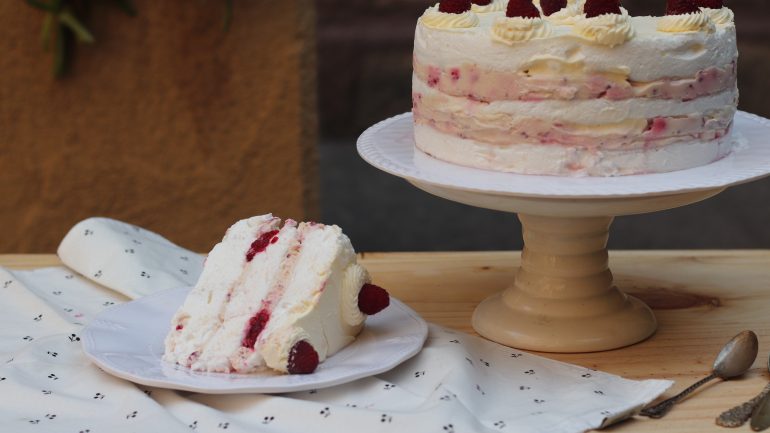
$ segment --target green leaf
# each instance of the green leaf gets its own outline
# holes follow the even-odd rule
[[[54,54],[54,75],[57,79],[63,77],[67,71],[70,53],[67,41],[67,33],[68,31],[66,27],[62,25],[57,25],[57,31],[56,44]]]
[[[121,9],[127,14],[131,16],[136,16],[137,12],[132,0],[113,0],[117,5],[120,9]]]
[[[58,12],[61,5],[61,1],[55,1],[50,4],[44,2],[40,0],[26,0],[27,4],[33,7],[43,10],[53,12]]]
[[[223,23],[223,31],[228,31],[230,27],[232,21],[233,11],[233,0],[225,0],[225,11]]]
[[[42,46],[44,50],[48,51],[50,47],[51,37],[52,32],[51,31],[54,21],[55,16],[53,12],[48,12],[45,16],[41,32],[41,40]]]
[[[86,43],[93,43],[94,39],[93,35],[88,30],[76,17],[69,8],[65,8],[58,16],[60,22],[74,33],[79,42]]]

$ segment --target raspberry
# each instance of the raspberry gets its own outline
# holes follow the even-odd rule
[[[589,19],[590,18],[605,14],[621,14],[620,5],[620,0],[587,0],[584,6],[584,11]]]
[[[666,15],[679,15],[684,14],[695,13],[700,11],[698,6],[695,0],[668,0],[667,4]]]
[[[714,9],[720,9],[724,6],[722,0],[696,0],[696,2],[697,6],[702,7]]]
[[[534,5],[531,0],[510,0],[507,7],[506,14],[507,17],[538,18],[539,18],[540,14],[538,10]]]
[[[292,347],[289,354],[287,369],[290,374],[309,374],[315,371],[319,363],[319,359],[318,354],[310,343],[305,340],[301,340]]]
[[[249,262],[253,260],[254,256],[258,253],[262,252],[266,249],[268,245],[277,241],[277,238],[274,238],[278,231],[279,230],[272,230],[274,231],[267,232],[263,234],[252,243],[246,255],[246,261]]]
[[[549,16],[567,6],[567,0],[541,0],[540,5],[544,15]]]
[[[469,11],[471,8],[471,0],[441,0],[439,6],[439,11],[446,13],[460,14]]]
[[[471,0],[471,3],[481,6],[485,6],[490,4],[491,2],[492,4],[492,0]]]
[[[246,333],[242,340],[242,347],[253,349],[258,337],[265,327],[270,318],[270,313],[262,308],[255,316],[250,318],[246,329]]]
[[[358,304],[359,310],[365,314],[370,315],[376,314],[386,308],[389,304],[389,295],[387,291],[380,287],[372,284],[364,284],[361,289],[358,296]]]

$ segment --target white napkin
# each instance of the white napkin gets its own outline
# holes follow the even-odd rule
[[[174,245],[158,235],[118,221],[95,217],[75,225],[59,247],[60,258],[72,269],[60,267],[29,271],[12,271],[0,268],[0,288],[4,296],[0,308],[0,431],[97,433],[102,432],[252,432],[256,431],[312,433],[353,431],[458,433],[463,432],[582,432],[626,418],[666,390],[672,382],[659,380],[635,381],[521,352],[469,335],[432,325],[423,352],[388,373],[321,390],[279,395],[202,395],[138,386],[104,373],[84,358],[78,336],[81,327],[107,306],[166,288],[193,284],[201,268],[202,257]]]

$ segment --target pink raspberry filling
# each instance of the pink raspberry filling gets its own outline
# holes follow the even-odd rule
[[[253,349],[258,337],[264,329],[270,318],[270,313],[265,309],[261,309],[256,315],[249,319],[246,329],[246,333],[242,340],[242,347]]]
[[[246,254],[246,261],[248,262],[252,261],[256,254],[260,253],[266,250],[269,245],[274,243],[278,241],[277,235],[279,231],[277,230],[273,230],[263,234],[252,243],[249,249]]]

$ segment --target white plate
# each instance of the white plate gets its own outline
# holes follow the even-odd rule
[[[738,148],[725,158],[705,166],[667,173],[610,177],[567,177],[524,175],[490,171],[465,167],[437,160],[416,149],[414,145],[411,113],[406,113],[381,122],[371,127],[359,138],[357,146],[360,154],[368,163],[384,171],[411,181],[462,190],[520,196],[560,198],[598,198],[624,196],[648,196],[706,190],[748,182],[770,174],[770,120],[744,112],[737,112],[734,123],[734,135],[739,143]]]
[[[188,369],[162,361],[164,341],[172,316],[184,300],[190,288],[181,288],[161,292],[106,309],[84,328],[82,341],[85,354],[97,365],[110,374],[143,385],[212,394],[251,393],[281,393],[317,389],[341,384],[390,370],[419,352],[427,336],[427,325],[414,311],[396,299],[391,298],[390,306],[378,314],[367,318],[365,328],[353,343],[321,363],[315,373],[307,375],[283,375],[267,373],[248,375],[194,372]]]

